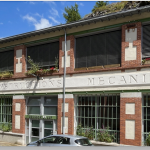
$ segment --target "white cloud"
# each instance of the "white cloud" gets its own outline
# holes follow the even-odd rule
[[[31,4],[35,4],[36,3],[32,1],[28,2]]]
[[[44,3],[47,3],[51,5],[52,3],[52,5],[56,5],[57,4],[53,1],[44,1]]]
[[[4,23],[0,22],[1,25]]]
[[[61,23],[54,18],[50,16],[49,17],[54,23],[59,24]]]
[[[55,16],[59,16],[59,14],[57,10],[53,8],[50,10],[50,13]]]
[[[79,6],[84,6],[84,4],[82,3],[78,3],[81,5]]]
[[[27,15],[22,17],[24,18],[22,19],[24,19],[30,22],[34,25],[36,30],[43,29],[41,28],[46,28],[52,26],[52,23],[48,22],[50,21],[44,18],[41,18],[38,22],[34,17]]]
[[[36,30],[38,30],[44,28],[46,28],[52,26],[52,24],[48,22],[50,21],[44,18],[41,18],[41,20],[35,24],[34,23]]]
[[[35,13],[35,15],[41,18],[43,18],[43,13],[41,16],[39,13]]]
[[[20,11],[19,7],[18,9],[17,7],[17,11]]]

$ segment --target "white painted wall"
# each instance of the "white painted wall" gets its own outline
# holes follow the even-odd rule
[[[126,47],[125,50],[125,61],[136,60],[137,58],[137,47],[135,46],[133,46],[133,41],[137,40],[137,28],[133,29],[129,29],[129,33],[128,30],[125,30],[125,42],[129,42],[129,47]]]
[[[22,57],[22,49],[18,50],[16,50],[16,59],[18,59],[18,63],[16,63],[16,72],[22,72],[22,62],[21,64],[20,60]]]
[[[15,129],[20,129],[20,115],[15,115]]]
[[[126,103],[125,106],[125,114],[135,114],[135,103]]]
[[[135,120],[126,120],[125,123],[125,139],[135,139]]]

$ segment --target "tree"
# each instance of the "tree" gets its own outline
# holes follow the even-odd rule
[[[108,1],[97,1],[93,9],[92,8],[92,12],[93,12],[98,8],[105,6],[108,4]]]
[[[71,8],[67,7],[69,6],[65,7],[65,12],[67,13],[63,13],[64,19],[65,17],[66,23],[67,23],[79,20],[81,19],[81,17],[78,11],[78,6],[75,2],[75,6],[72,6],[71,4]]]

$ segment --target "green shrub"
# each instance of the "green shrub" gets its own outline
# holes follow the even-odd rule
[[[150,131],[149,134],[147,138],[146,139],[146,145],[149,146],[150,146]]]
[[[9,132],[12,128],[10,121],[7,123],[2,123],[2,131],[7,132]]]

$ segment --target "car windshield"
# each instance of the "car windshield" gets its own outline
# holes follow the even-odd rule
[[[79,139],[75,140],[75,144],[76,142],[77,144],[85,146],[92,145],[92,144],[88,139],[84,138],[85,139]]]

